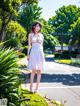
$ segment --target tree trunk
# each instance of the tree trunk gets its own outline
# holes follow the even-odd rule
[[[3,21],[0,32],[0,42],[1,42],[4,35],[5,27],[6,29],[6,25]]]
[[[61,45],[61,51],[63,51],[63,42]]]
[[[63,53],[63,47],[64,37],[63,32],[60,36],[61,42],[61,50]]]
[[[3,37],[4,39],[3,35],[4,37],[4,32],[8,23],[9,23],[12,17],[12,15],[11,13],[6,23],[6,17],[5,19],[3,15],[3,21],[1,26],[0,35],[0,43],[2,40]]]

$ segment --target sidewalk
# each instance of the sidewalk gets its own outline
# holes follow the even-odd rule
[[[80,68],[79,68],[72,66],[65,65],[57,63],[56,63],[52,61],[53,62],[46,62],[45,69],[42,73],[41,84],[40,82],[39,92],[42,96],[46,96],[51,99],[59,101],[62,101],[64,103],[65,101],[65,105],[63,106],[80,106]],[[25,83],[27,84],[22,84],[22,87],[26,89],[29,89],[29,84],[31,83],[27,82]],[[25,63],[26,59],[23,59],[22,62]],[[23,71],[23,73],[27,75],[29,73],[24,73],[27,71]],[[31,79],[26,79],[29,80]],[[35,83],[34,86],[35,88]]]

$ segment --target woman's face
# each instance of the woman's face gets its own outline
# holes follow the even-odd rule
[[[41,28],[40,27],[38,23],[37,25],[36,25],[34,30],[36,31],[34,32],[39,32]]]

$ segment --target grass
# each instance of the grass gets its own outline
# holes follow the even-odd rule
[[[72,60],[71,62],[71,59],[59,59],[61,60],[56,60],[57,62],[67,64],[71,64]]]
[[[52,100],[49,102],[50,101],[46,101],[48,100],[36,93],[33,93],[33,94],[28,91],[29,90],[23,89],[21,91],[22,95],[21,102],[22,100],[21,105],[24,106],[63,106],[65,105],[60,102],[60,101]]]
[[[56,59],[56,62],[63,63],[61,64],[66,64],[75,66],[80,67],[80,59],[74,58],[70,58],[72,59]]]
[[[48,106],[48,104],[44,98],[45,97],[43,97],[36,93],[33,93],[33,94],[28,91],[29,90],[23,89],[21,90],[22,96],[22,100],[23,100],[22,104],[25,106]]]

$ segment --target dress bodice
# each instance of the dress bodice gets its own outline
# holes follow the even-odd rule
[[[39,35],[35,35],[34,33],[30,34],[31,41],[29,38],[28,41],[28,54],[30,54],[30,51],[31,49],[30,48],[32,43],[32,49],[35,49],[32,51],[43,51],[43,43],[44,37],[42,33],[39,33]]]
[[[43,45],[43,41],[44,37],[42,33],[39,33],[39,35],[35,35],[34,32],[31,36],[31,39],[32,45],[36,44]]]

